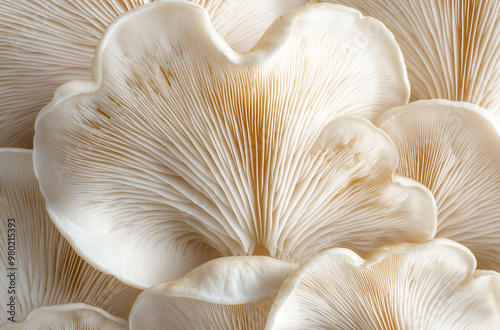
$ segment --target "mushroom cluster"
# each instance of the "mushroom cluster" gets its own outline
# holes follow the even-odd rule
[[[500,116],[500,49],[500,5],[494,0],[158,0],[4,0],[0,9],[0,310],[0,329],[500,329]]]

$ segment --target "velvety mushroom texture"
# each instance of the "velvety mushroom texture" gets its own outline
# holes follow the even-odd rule
[[[297,264],[280,261],[268,257],[258,256],[246,256],[244,257],[228,257],[216,259],[208,262],[193,270],[180,279],[148,289],[141,294],[134,305],[130,317],[130,326],[132,330],[155,329],[262,329],[266,322],[268,314],[277,292],[288,274],[296,268]]]
[[[35,141],[36,172],[53,218],[80,251],[103,269],[141,288],[174,280],[204,262],[219,256],[244,255],[265,255],[292,261],[301,260],[324,248],[339,245],[367,252],[380,244],[403,241],[422,241],[432,238],[435,230],[435,204],[429,191],[411,180],[393,175],[397,160],[396,151],[387,136],[365,119],[348,116],[329,122],[338,115],[351,112],[373,118],[388,106],[406,102],[408,92],[401,55],[393,39],[380,23],[342,6],[312,4],[285,15],[275,22],[249,54],[235,53],[212,28],[208,14],[201,7],[188,3],[155,3],[123,16],[114,23],[100,46],[95,63],[96,80],[92,82],[71,82],[59,89],[54,100],[38,117]],[[359,50],[343,49],[343,45],[358,37],[366,37],[367,47]],[[384,30],[375,38],[367,38],[370,29]]]
[[[63,83],[78,79],[90,79],[91,73],[90,68],[96,47],[106,27],[120,15],[152,0],[45,0],[41,1],[23,0],[3,0],[0,9],[0,147],[12,147],[31,148],[34,133],[33,129],[36,115],[51,99],[56,88]],[[283,13],[307,3],[307,0],[192,0],[205,7],[215,28],[231,46],[240,51],[248,50],[272,22]]]
[[[123,330],[128,329],[127,322],[123,319],[118,318],[100,309],[84,304],[68,304],[64,305],[59,305],[43,307],[38,308],[32,311],[24,321],[7,324],[0,326],[0,329],[17,330],[25,330],[29,329],[44,330]]]
[[[368,255],[365,261],[350,250],[340,249],[331,249],[318,254],[306,262],[290,275],[281,288],[269,314],[266,329],[431,329],[435,330],[470,329],[497,329],[500,322],[500,274],[490,271],[475,271],[476,264],[473,254],[462,245],[445,239],[439,239],[423,244],[400,244],[378,248]]]
[[[398,150],[399,158],[397,172],[422,183],[432,191],[435,197],[438,210],[438,228],[437,237],[449,238],[465,245],[475,254],[480,268],[500,271],[500,131],[493,116],[483,109],[473,104],[440,100],[432,100],[417,102],[390,110],[379,119],[378,124],[394,141]]]
[[[0,260],[0,270],[3,274],[0,280],[0,300],[2,304],[0,311],[0,324],[7,323],[9,317],[14,316],[8,312],[15,310],[14,321],[21,321],[33,310],[39,307],[70,303],[84,303],[101,308],[114,315],[126,318],[139,291],[123,284],[111,276],[99,272],[77,255],[70,245],[58,231],[50,219],[45,209],[45,201],[39,190],[38,183],[33,171],[32,152],[28,150],[0,149],[0,238],[0,248],[5,254]],[[6,305],[14,299],[13,308]]]
[[[382,21],[393,33],[403,52],[412,89],[411,100],[438,98],[475,103],[489,110],[500,120],[500,24],[498,18],[500,14],[500,2],[496,0],[326,0],[326,2],[341,4],[354,7],[366,15],[372,16]]]

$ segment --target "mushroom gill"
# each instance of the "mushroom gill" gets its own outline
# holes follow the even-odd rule
[[[116,18],[125,13],[155,0],[45,0],[41,1],[23,0],[3,0],[0,9],[0,147],[32,148],[34,122],[38,113],[51,99],[57,87],[68,81],[91,78],[91,64],[98,44],[105,30]],[[283,13],[305,4],[309,0],[254,0],[250,1],[232,0],[191,0],[206,9],[217,32],[235,49],[243,52],[248,51],[272,22]]]
[[[0,271],[4,274],[0,283],[0,300],[3,306],[0,311],[0,324],[23,320],[30,312],[40,307],[72,303],[84,303],[102,309],[111,314],[123,318],[127,318],[133,303],[140,291],[123,284],[115,278],[98,271],[80,257],[60,233],[47,214],[45,207],[45,201],[39,189],[39,185],[33,170],[31,150],[13,149],[0,149],[0,222],[0,250],[5,251],[14,251],[9,256],[0,258]]]
[[[500,271],[500,128],[492,115],[481,107],[468,103],[443,100],[423,100],[389,110],[378,119],[377,123],[393,140],[398,150],[399,162],[396,172],[418,181],[430,189],[436,200],[438,215],[438,229],[435,237],[448,238],[467,246],[475,255],[481,268]]]
[[[36,172],[52,218],[80,252],[100,268],[135,286],[146,287],[174,280],[201,264],[216,257],[261,254],[289,261],[300,261],[327,247],[342,246],[366,252],[381,244],[403,241],[424,241],[433,237],[435,229],[435,205],[429,191],[412,180],[393,175],[397,160],[393,143],[367,120],[347,114],[354,114],[373,119],[388,107],[405,103],[409,95],[402,56],[393,38],[380,23],[346,7],[326,4],[311,4],[282,16],[274,22],[250,52],[242,54],[231,48],[213,28],[209,14],[199,5],[179,1],[151,3],[122,16],[112,24],[100,45],[94,63],[94,81],[76,81],[63,85],[37,119],[34,158]],[[364,47],[350,47],[351,40],[364,40]],[[379,32],[376,38],[371,37],[372,30]]]
[[[394,35],[403,52],[412,89],[411,101],[426,99],[444,99],[474,103],[485,108],[492,113],[500,121],[500,22],[498,18],[500,14],[500,2],[496,0],[320,0],[322,1],[350,6],[383,22]]]
[[[495,272],[475,270],[476,264],[473,254],[462,245],[445,239],[436,239],[423,244],[398,244],[377,248],[363,259],[348,249],[332,249],[324,251],[312,257],[292,272],[283,284],[269,313],[266,329],[402,329],[437,329],[441,330],[464,329],[496,329],[500,323],[500,274]]]

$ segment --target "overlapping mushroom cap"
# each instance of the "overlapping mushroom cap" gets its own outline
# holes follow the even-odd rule
[[[90,67],[97,44],[106,27],[122,13],[123,13],[150,0],[94,0],[90,1],[78,0],[46,0],[42,1],[20,0],[4,0],[0,9],[0,79],[0,147],[12,147],[31,148],[34,132],[34,123],[37,114],[51,99],[57,87],[66,82],[77,79],[90,79]]]
[[[472,104],[442,100],[429,100],[416,102],[389,110],[378,120],[378,124],[393,140],[398,150],[399,158],[397,172],[422,183],[432,191],[435,197],[438,210],[438,231],[436,236],[452,239],[465,245],[472,250],[478,260],[480,268],[500,271],[500,129],[492,115],[485,110]]]
[[[143,287],[173,280],[206,261],[219,256],[242,255],[268,255],[284,260],[301,260],[326,247],[343,246],[362,252],[384,243],[427,240],[434,236],[435,206],[429,191],[411,180],[392,175],[397,161],[395,148],[387,136],[364,119],[348,116],[331,121],[340,114],[351,113],[373,118],[388,107],[406,102],[408,89],[402,58],[393,38],[380,23],[345,7],[325,4],[310,5],[279,18],[248,54],[236,53],[212,28],[208,14],[199,6],[179,1],[146,5],[119,18],[112,26],[100,45],[94,65],[95,80],[91,82],[72,82],[61,87],[37,120],[34,155],[36,172],[53,219],[77,249],[103,269],[132,284]],[[367,47],[353,50],[349,43],[355,38],[365,38]],[[369,37],[375,29],[378,33],[376,38]]]
[[[51,99],[57,87],[66,82],[78,79],[90,79],[90,68],[96,47],[106,27],[120,15],[152,0],[45,0],[41,1],[23,0],[3,0],[0,9],[0,84],[0,147],[14,147],[31,148],[34,132],[33,128],[36,115]],[[232,0],[192,0],[205,8],[212,20],[215,30],[234,48],[241,51],[248,50],[272,22],[283,13],[307,3],[307,0],[254,0],[250,1]]]
[[[60,305],[41,307],[32,311],[24,321],[20,322],[3,324],[0,329],[19,330],[35,329],[40,330],[122,330],[128,329],[127,322],[123,319],[114,316],[96,307],[83,304],[67,304]]]
[[[403,52],[412,89],[411,100],[428,99],[445,99],[470,102],[482,106],[495,115],[500,121],[500,22],[498,18],[500,14],[500,2],[495,0],[332,0],[320,0],[350,6],[359,10],[364,14],[378,19],[384,23],[394,35]]]
[[[377,249],[368,255],[364,260],[350,250],[342,249],[331,249],[318,254],[303,264],[292,273],[282,286],[270,311],[266,329],[314,329],[318,328],[341,329],[497,329],[500,322],[500,274],[490,271],[475,270],[476,264],[473,254],[460,244],[444,239],[437,239],[424,244],[398,244]]]
[[[246,256],[244,257],[228,257],[216,259],[206,263],[193,270],[181,278],[169,283],[160,285],[145,291],[141,294],[134,305],[130,318],[131,330],[155,329],[262,329],[266,322],[269,311],[276,295],[284,280],[298,265],[262,256]]]
[[[84,303],[101,308],[114,315],[126,318],[139,291],[123,284],[113,277],[102,273],[94,268],[77,255],[70,245],[58,231],[50,219],[45,209],[45,201],[39,190],[38,183],[33,171],[32,151],[13,149],[0,149],[0,220],[0,249],[5,252],[5,257],[0,258],[0,270],[3,274],[0,283],[0,300],[3,306],[0,310],[0,324],[7,323],[12,316],[14,321],[21,321],[33,310],[40,307],[70,303]]]

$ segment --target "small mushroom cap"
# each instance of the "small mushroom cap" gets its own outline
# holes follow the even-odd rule
[[[475,271],[476,264],[473,254],[462,245],[445,239],[436,239],[423,244],[398,244],[379,248],[370,253],[364,260],[350,250],[342,249],[330,249],[316,255],[297,268],[285,281],[277,296],[269,314],[266,329],[314,329],[318,328],[345,329],[497,329],[500,322],[500,274],[490,271]]]
[[[500,271],[500,130],[493,116],[484,109],[472,104],[442,100],[417,101],[416,102],[389,110],[378,121],[378,125],[389,135],[396,145],[399,156],[398,173],[418,181],[430,189],[436,200],[438,211],[438,231],[436,236],[451,239],[467,246],[476,256],[480,268]]]
[[[152,0],[45,0],[41,1],[19,0],[2,0],[0,11],[0,147],[32,148],[33,130],[36,115],[51,99],[58,86],[71,80],[90,79],[91,75],[90,68],[96,47],[106,28],[120,15]],[[211,17],[215,30],[235,49],[241,51],[249,50],[271,23],[282,14],[305,4],[309,0],[254,0],[250,1],[232,0],[192,0],[203,6]]]
[[[84,304],[66,304],[64,305],[58,305],[41,307],[31,311],[27,318],[21,322],[9,323],[2,325],[0,329],[17,330],[35,329],[40,330],[121,330],[128,329],[127,323],[124,319],[118,318],[98,308]]]
[[[40,192],[38,182],[34,174],[31,150],[13,149],[0,149],[0,220],[0,250],[6,252],[5,257],[0,258],[0,271],[2,275],[0,282],[0,300],[3,306],[15,298],[15,321],[23,320],[32,310],[40,307],[70,303],[84,303],[101,308],[114,315],[126,318],[139,291],[120,282],[115,278],[100,272],[79,257],[50,220],[45,208],[45,201]],[[12,308],[0,308],[0,324],[7,322]],[[14,251],[8,255],[6,251]]]
[[[313,4],[284,15],[273,24],[250,52],[244,54],[234,51],[213,29],[207,12],[199,6],[185,2],[163,2],[146,5],[120,17],[109,29],[100,46],[94,64],[95,80],[91,82],[71,82],[58,89],[55,98],[38,116],[34,156],[37,175],[52,218],[76,248],[100,268],[135,286],[147,287],[176,279],[204,262],[220,256],[243,255],[267,255],[290,261],[302,260],[321,250],[338,244],[366,252],[385,243],[404,241],[424,241],[433,237],[435,229],[435,205],[429,191],[414,181],[392,175],[397,162],[394,146],[387,136],[365,119],[348,116],[331,121],[345,112],[375,117],[387,106],[406,102],[408,92],[401,55],[391,35],[376,20],[363,18],[360,13],[342,6]],[[360,37],[368,44],[360,49],[342,49],[342,45]],[[380,31],[376,41],[366,37],[371,28]]]
[[[170,283],[159,285],[143,292],[136,301],[130,316],[130,325],[131,329],[245,329],[260,329],[264,327],[269,310],[278,290],[289,273],[296,268],[297,264],[277,260],[272,258],[260,256],[247,256],[243,257],[229,257],[219,258],[208,262],[191,271],[183,277]]]
[[[383,22],[394,35],[403,52],[412,89],[410,101],[425,99],[444,99],[474,103],[485,108],[492,113],[500,121],[500,19],[500,0],[453,0],[449,1],[437,0],[320,0],[326,2],[350,6]]]

